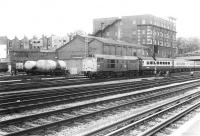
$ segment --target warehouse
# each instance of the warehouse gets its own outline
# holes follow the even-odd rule
[[[146,56],[147,54],[148,48],[144,46],[129,43],[106,38],[95,37],[91,36],[83,36],[77,35],[75,38],[65,45],[57,49],[56,51],[59,59],[66,61],[68,66],[69,72],[75,74],[79,74],[82,69],[82,60],[83,58],[88,56],[92,56],[95,54],[113,55],[120,56]]]

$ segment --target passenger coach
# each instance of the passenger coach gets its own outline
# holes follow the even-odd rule
[[[155,68],[157,72],[158,73],[165,73],[167,71],[171,72],[170,71],[172,70],[173,66],[173,59],[165,58],[156,58],[156,62],[152,57],[143,57],[145,58],[140,58],[142,63],[141,66],[140,71],[141,75],[145,75],[154,74]]]

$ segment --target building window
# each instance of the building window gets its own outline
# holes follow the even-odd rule
[[[154,40],[154,45],[158,44],[157,43],[157,40]]]
[[[152,31],[154,37],[155,35],[156,37],[156,32],[154,31]]]
[[[135,35],[138,33],[135,31],[133,31],[132,34]]]
[[[142,24],[146,24],[146,20],[144,18],[142,21]]]
[[[144,30],[142,30],[142,34],[145,34],[147,32]]]
[[[147,36],[148,34],[151,35],[152,33],[152,31],[151,30],[147,30]]]
[[[163,46],[163,41],[160,41],[160,46]]]
[[[133,20],[132,23],[133,24],[135,25],[136,24],[136,20]]]
[[[147,44],[152,44],[152,39],[147,39]]]
[[[146,40],[144,39],[142,39],[142,44],[146,44]]]
[[[160,37],[163,37],[163,33],[161,31],[160,33]]]

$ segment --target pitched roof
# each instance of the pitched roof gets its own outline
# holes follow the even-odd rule
[[[66,46],[74,40],[78,38],[83,41],[85,42],[87,37],[88,43],[90,43],[95,40],[96,40],[103,43],[110,45],[122,45],[134,47],[138,49],[144,48],[145,49],[149,48],[147,47],[142,45],[131,43],[126,42],[118,40],[114,40],[109,38],[105,38],[92,36],[84,35],[78,35],[70,41],[64,45],[56,49],[57,52],[59,50]]]
[[[147,47],[142,45],[131,43],[126,42],[118,40],[116,40],[108,38],[97,37],[91,36],[81,36],[83,37],[91,39],[94,39],[89,42],[92,42],[93,40],[97,40],[103,43],[105,43],[111,45],[120,45],[131,46],[137,48],[149,48]]]

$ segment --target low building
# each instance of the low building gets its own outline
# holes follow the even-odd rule
[[[135,44],[131,44],[126,42],[114,40],[112,39],[104,38],[89,36],[81,36],[77,35],[75,38],[65,45],[61,47],[56,50],[58,58],[59,59],[66,61],[70,71],[73,73],[79,73],[81,70],[82,61],[81,60],[85,57],[92,56],[95,54],[113,55],[120,56],[146,56],[148,49],[147,47]]]
[[[106,38],[97,37],[89,36],[79,36],[79,35],[75,37],[75,38],[65,45],[61,47],[56,50],[58,54],[58,58],[66,60],[66,59],[79,58],[83,58],[87,56],[90,56],[94,54],[116,55],[121,56],[146,56],[147,54],[148,48],[144,46],[129,43],[117,40],[110,39]]]

